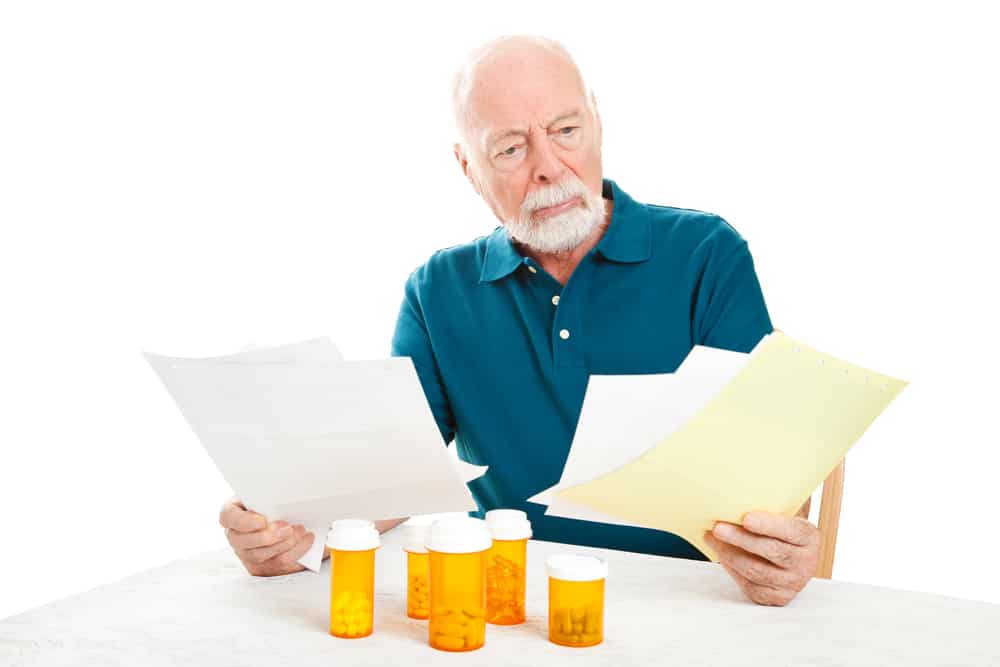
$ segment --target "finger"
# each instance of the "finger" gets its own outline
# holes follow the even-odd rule
[[[751,582],[748,586],[744,589],[750,599],[757,604],[769,606],[786,606],[795,596],[795,592],[787,589],[777,589],[769,587],[756,585]]]
[[[297,542],[303,539],[306,533],[306,529],[300,524],[292,527],[293,529],[293,534],[294,538]]]
[[[236,550],[248,550],[272,546],[293,536],[293,529],[284,522],[280,521],[272,524],[265,529],[249,533],[231,532],[228,536],[229,542]]]
[[[274,544],[267,546],[249,549],[243,551],[243,557],[250,562],[260,564],[265,562],[276,556],[284,553],[295,547],[299,540],[297,535],[293,531],[289,533],[288,537]]]
[[[712,541],[711,545],[716,551],[722,563],[735,571],[747,580],[750,584],[780,589],[793,588],[798,590],[800,579],[798,573],[780,568],[765,560],[740,548],[723,542],[709,535],[705,538]]]
[[[245,533],[262,530],[267,526],[267,519],[261,515],[244,509],[241,504],[231,502],[227,502],[223,507],[220,513],[220,524],[224,527],[240,533]]]
[[[818,530],[811,522],[799,517],[790,517],[762,512],[750,512],[744,516],[742,524],[744,528],[754,533],[775,538],[794,545],[803,546],[811,545],[817,540],[819,535]]]
[[[307,553],[312,546],[315,538],[313,533],[305,533],[295,546],[291,549],[274,557],[265,563],[266,566],[272,566],[278,571],[285,573],[303,570],[305,568],[296,562]]]
[[[725,563],[719,563],[736,582],[747,597],[756,604],[774,606],[783,606],[789,602],[794,598],[794,593],[756,584],[750,581],[741,574]]]
[[[779,567],[789,569],[796,565],[798,553],[802,548],[774,538],[761,536],[736,525],[720,522],[714,527],[712,535],[720,540],[762,557]]]
[[[220,509],[220,524],[222,524],[222,518],[233,506],[244,511],[245,507],[238,497],[234,496],[224,502]]]
[[[745,592],[749,595],[748,588],[752,583],[730,566],[725,563],[720,562],[720,564],[729,575],[740,587]]]

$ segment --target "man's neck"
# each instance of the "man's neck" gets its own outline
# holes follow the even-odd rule
[[[605,210],[603,220],[581,244],[570,250],[558,253],[542,253],[526,246],[519,246],[520,251],[535,260],[541,267],[561,284],[566,285],[576,268],[582,260],[600,241],[610,224],[612,216],[613,202],[607,199],[603,200]]]

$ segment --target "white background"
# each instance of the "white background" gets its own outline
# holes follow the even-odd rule
[[[0,508],[0,618],[193,553],[225,546],[216,512],[230,491],[141,356],[140,347],[176,354],[219,354],[255,342],[287,342],[329,333],[352,359],[386,356],[405,277],[433,251],[489,232],[497,224],[452,160],[447,88],[451,72],[470,47],[496,35],[525,31],[559,38],[575,53],[597,96],[605,127],[605,172],[638,200],[714,211],[726,217],[749,241],[775,326],[825,351],[913,382],[860,441],[849,458],[835,578],[1000,602],[995,514],[998,455],[996,343],[998,128],[996,23],[977,5],[755,3],[693,6],[515,2],[434,4],[195,2],[5,3],[0,10],[0,285],[4,325],[0,329]]]

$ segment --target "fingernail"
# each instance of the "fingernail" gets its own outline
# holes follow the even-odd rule
[[[714,535],[724,540],[732,537],[735,535],[735,531],[734,527],[726,523],[717,523],[713,530]]]

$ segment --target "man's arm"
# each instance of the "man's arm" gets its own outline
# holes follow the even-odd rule
[[[385,532],[405,522],[408,518],[389,519],[374,522],[376,527],[380,534]]]
[[[692,339],[697,344],[741,352],[750,352],[764,336],[773,331],[773,327],[747,242],[721,218],[713,242],[705,241],[706,253],[694,298],[692,326]]]
[[[422,388],[445,444],[449,443],[455,436],[456,424],[444,383],[432,344],[431,337],[426,321],[422,300],[424,294],[426,266],[414,271],[405,284],[404,294],[391,344],[391,355],[395,357],[409,357],[414,365],[420,381]]]

